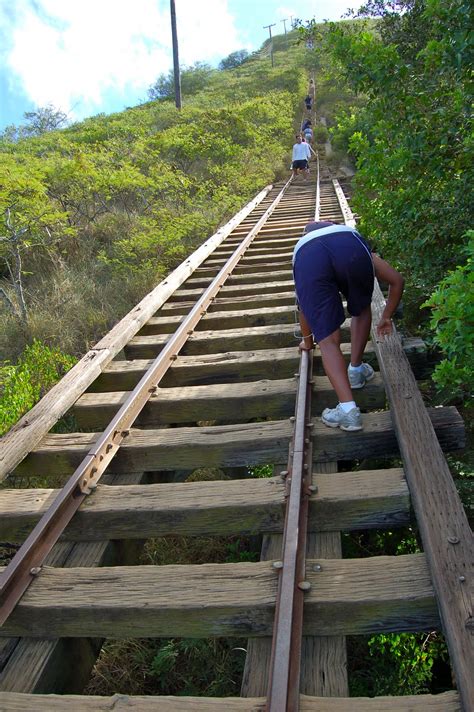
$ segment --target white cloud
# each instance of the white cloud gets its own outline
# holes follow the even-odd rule
[[[99,109],[105,94],[112,91],[124,95],[131,92],[145,97],[147,88],[161,72],[167,72],[172,63],[169,4],[166,0],[35,0],[15,0],[8,10],[0,6],[0,18],[4,34],[9,36],[9,48],[3,52],[6,64],[32,102],[39,106],[49,103],[73,114],[77,118]],[[180,62],[188,65],[198,60],[209,61],[227,54],[241,44],[225,0],[206,0],[205,6],[194,0],[176,0]]]

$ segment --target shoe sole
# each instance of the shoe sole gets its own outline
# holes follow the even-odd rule
[[[373,372],[369,377],[365,378],[364,382],[360,384],[354,385],[350,384],[351,389],[351,390],[355,390],[363,388],[366,384],[368,382],[372,380],[375,376],[375,372]],[[349,382],[350,383],[350,379]]]
[[[328,427],[333,428],[339,428],[347,432],[351,432],[358,431],[363,429],[363,426],[343,426],[338,423],[327,421],[322,417],[321,418],[322,422]]]

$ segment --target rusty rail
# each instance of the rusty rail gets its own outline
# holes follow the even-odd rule
[[[293,437],[289,455],[288,470],[283,472],[287,485],[287,501],[284,532],[283,557],[282,562],[274,562],[275,567],[281,569],[278,588],[267,700],[267,712],[296,712],[299,708],[299,682],[300,676],[304,593],[311,586],[304,580],[308,509],[308,499],[313,490],[311,483],[311,467],[312,459],[310,434],[312,351],[302,351],[301,355]]]

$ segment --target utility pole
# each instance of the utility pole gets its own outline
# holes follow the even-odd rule
[[[177,32],[176,17],[175,2],[174,0],[170,0],[171,25],[172,31],[173,57],[174,78],[175,92],[175,102],[176,108],[180,110],[182,105],[181,100],[181,89],[180,74],[178,50],[178,43]]]
[[[267,26],[264,26],[264,29],[269,29],[270,45],[270,52],[272,68],[274,67],[273,48],[272,38],[271,27],[275,26],[276,22]]]
[[[288,43],[286,25],[286,21],[288,21],[288,18],[284,19],[280,21],[284,24],[285,44],[286,48],[288,48]]]

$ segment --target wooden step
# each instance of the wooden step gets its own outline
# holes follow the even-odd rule
[[[201,421],[205,415],[205,420],[234,421],[238,412],[239,421],[243,422],[258,418],[280,419],[294,415],[296,392],[296,379],[266,380],[254,382],[227,384],[218,384],[180,388],[160,388],[153,394],[135,423],[137,427],[157,426],[172,423],[191,423]],[[81,430],[98,430],[105,427],[129,396],[129,392],[117,392],[87,393],[80,397],[74,406],[74,414]],[[356,395],[358,406],[363,410],[383,409],[385,405],[385,393],[381,376],[377,375],[362,389]],[[336,407],[337,399],[328,378],[315,376],[313,390],[313,415],[320,415],[325,407]]]
[[[115,638],[236,636],[257,637],[271,635],[279,573],[270,562],[247,563],[61,569],[43,567],[1,629],[0,636],[111,637]],[[362,559],[320,559],[307,561],[305,579],[312,585],[305,598],[304,630],[306,635],[362,635],[381,632],[438,629],[440,623],[424,554],[373,557]]]
[[[266,698],[227,698],[135,696],[116,694],[110,697],[67,695],[31,695],[18,693],[0,692],[0,709],[5,712],[62,712],[66,709],[70,712],[129,712],[135,710],[142,712],[211,712],[265,712]],[[395,697],[387,696],[371,698],[337,698],[300,696],[299,708],[300,712],[461,712],[461,705],[458,693],[453,690],[436,695],[422,695]]]
[[[296,347],[271,350],[272,360],[270,367],[268,350],[237,351],[199,356],[184,356],[180,355],[163,380],[162,385],[166,387],[249,381],[264,379],[278,379],[291,377],[298,370],[299,354]],[[137,359],[133,361],[112,361],[104,370],[89,389],[96,392],[119,390],[131,390],[137,383],[151,364],[152,359]],[[426,347],[421,339],[412,338],[404,340],[404,350],[417,377],[425,376],[431,370],[427,360]],[[372,342],[368,342],[363,359],[377,369],[377,363]],[[316,351],[314,355],[314,373],[323,374],[320,354]],[[347,363],[350,358],[350,344],[342,344],[341,349]]]
[[[189,338],[182,350],[183,355],[200,355],[235,350],[246,351],[252,349],[278,349],[292,346],[297,347],[301,337],[295,335],[296,324],[274,324],[273,325],[211,331],[196,331]],[[124,350],[127,358],[153,358],[160,352],[172,334],[157,334],[155,335],[137,336],[130,340]],[[343,339],[349,339],[350,331],[350,323],[347,319],[341,327],[341,335]]]
[[[64,539],[69,540],[136,539],[172,535],[241,535],[282,532],[283,528],[285,496],[285,484],[281,477],[258,479],[119,486],[99,485],[94,495],[88,498],[65,531]],[[402,468],[313,475],[313,483],[318,489],[310,498],[309,531],[333,531],[336,526],[340,531],[403,526],[409,522],[409,496]],[[50,505],[58,491],[46,489],[0,490],[0,538],[12,542],[22,541]]]
[[[293,424],[288,420],[194,428],[183,427],[148,430],[132,429],[113,461],[113,471],[117,473],[183,469],[194,469],[198,467],[233,467],[286,462]],[[363,415],[364,431],[346,432],[326,427],[318,420],[313,420],[313,462],[327,462],[372,457],[388,457],[398,454],[398,446],[389,411]],[[41,442],[18,466],[16,472],[29,475],[66,474],[79,465],[99,435],[92,433],[74,433],[70,434],[48,434]],[[446,451],[464,448],[465,434],[462,419],[455,407],[426,409],[441,445]]]
[[[198,324],[199,330],[238,328],[247,328],[257,326],[265,326],[277,324],[295,323],[296,315],[294,305],[285,305],[280,307],[225,311],[213,311],[206,314]],[[168,315],[153,317],[148,321],[140,331],[138,335],[161,334],[172,333],[183,320],[185,315],[177,314],[173,316]]]
[[[261,294],[262,292],[267,294],[277,292],[290,292],[294,294],[294,284],[293,280],[285,280],[281,281],[267,282],[263,285],[255,285],[228,286],[224,285],[220,291],[220,295],[226,298],[244,296],[250,294]],[[202,295],[203,289],[180,289],[175,291],[169,301],[196,300]]]

